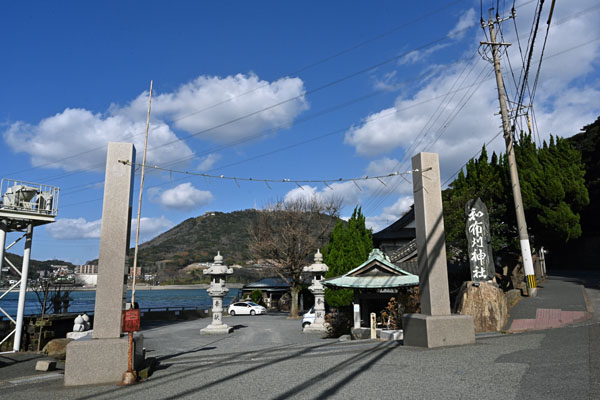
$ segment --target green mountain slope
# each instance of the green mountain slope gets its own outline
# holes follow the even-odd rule
[[[251,258],[248,248],[249,237],[248,226],[255,221],[258,215],[258,211],[250,209],[231,213],[213,212],[208,212],[201,216],[188,219],[166,232],[139,246],[138,265],[147,266],[164,264],[182,267],[195,262],[211,262],[219,250],[224,257],[224,262],[229,265],[236,263],[241,264]]]

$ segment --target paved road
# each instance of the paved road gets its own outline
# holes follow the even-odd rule
[[[224,337],[202,336],[198,332],[210,321],[200,320],[155,327],[144,332],[148,356],[158,357],[160,366],[146,382],[130,387],[107,385],[77,388],[64,388],[60,379],[30,382],[26,384],[0,383],[0,397],[9,399],[113,399],[118,398],[169,399],[189,398],[252,399],[315,399],[319,398],[364,399],[600,399],[600,322],[596,315],[592,319],[567,327],[516,334],[479,336],[476,345],[444,348],[429,350],[405,346],[395,342],[361,341],[343,342],[300,333],[300,322],[277,315],[225,318],[224,322],[236,327],[235,332]],[[600,301],[600,290],[590,287],[587,291],[591,304]],[[581,282],[574,278],[562,279],[565,291]],[[530,310],[522,315],[528,317],[536,312]],[[522,299],[529,308],[532,299]],[[564,304],[554,304],[560,309]]]

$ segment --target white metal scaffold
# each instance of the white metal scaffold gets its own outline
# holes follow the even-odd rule
[[[14,329],[5,335],[0,341],[0,346],[14,334],[13,348],[12,352],[20,351],[28,280],[28,274],[34,227],[54,222],[57,212],[59,189],[58,187],[10,179],[3,179],[0,183],[0,282],[3,272],[14,271],[19,279],[8,287],[0,296],[0,317],[4,316],[14,324]],[[25,242],[22,265],[20,270],[5,256],[5,252],[17,243],[25,237]],[[1,301],[9,292],[16,291],[17,286],[19,291],[17,314],[13,317],[1,307]],[[11,244],[6,247],[6,238],[8,232],[25,232]]]

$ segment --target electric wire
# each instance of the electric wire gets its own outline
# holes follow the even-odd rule
[[[439,13],[465,0],[455,0],[430,12],[424,14],[406,23],[397,26],[387,31],[357,43],[336,53],[304,66],[294,71],[281,75],[280,79],[286,76],[295,75],[340,57],[366,45],[377,41],[414,24]],[[182,116],[171,120],[171,122],[176,122],[184,119],[215,108],[219,106],[230,102],[238,98],[252,93],[270,85],[271,84],[267,83],[244,92],[217,102],[211,105]],[[4,176],[11,176],[20,173],[64,162],[64,160],[75,158],[97,151],[103,150],[107,147],[103,145],[83,151],[77,154],[61,158],[61,160],[48,162],[38,165],[34,167],[8,173]],[[139,132],[131,134],[131,138],[144,134],[144,130]]]
[[[348,127],[344,127],[314,137],[267,152],[263,153],[225,165],[221,165],[208,171],[208,172],[220,170],[270,155],[319,140],[336,134],[342,133],[347,131]],[[372,120],[377,120],[387,118],[392,116],[397,113],[409,110],[413,108],[418,107],[435,100],[442,99],[449,94],[445,93],[438,96],[421,101],[399,109],[393,109],[393,111],[386,114],[382,114]],[[87,184],[83,189],[80,185],[61,189],[62,196],[72,193],[81,193],[82,191],[91,189],[96,187],[104,182],[103,180]],[[176,179],[164,183],[147,186],[150,188],[157,187],[179,181]],[[473,87],[476,84],[472,84],[466,87],[457,89],[454,92],[459,92]],[[168,163],[165,165],[169,166],[177,163]]]
[[[596,42],[600,40],[600,37],[597,37],[581,43],[575,46],[570,47],[546,57],[546,59],[550,59],[580,48]],[[70,204],[61,205],[61,208],[65,208],[84,204],[88,204],[93,202],[97,202],[102,200],[102,198],[94,198],[96,199],[78,201]],[[160,186],[159,184],[154,186]]]

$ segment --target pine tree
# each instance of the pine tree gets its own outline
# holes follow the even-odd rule
[[[372,235],[370,230],[366,228],[366,221],[361,209],[357,206],[347,224],[339,220],[331,233],[329,242],[323,249],[324,263],[328,265],[329,269],[325,275],[328,278],[339,276],[355,268],[367,260],[369,254],[373,248]],[[334,307],[341,307],[351,305],[353,298],[353,291],[350,289],[326,289],[325,294],[326,303]]]

